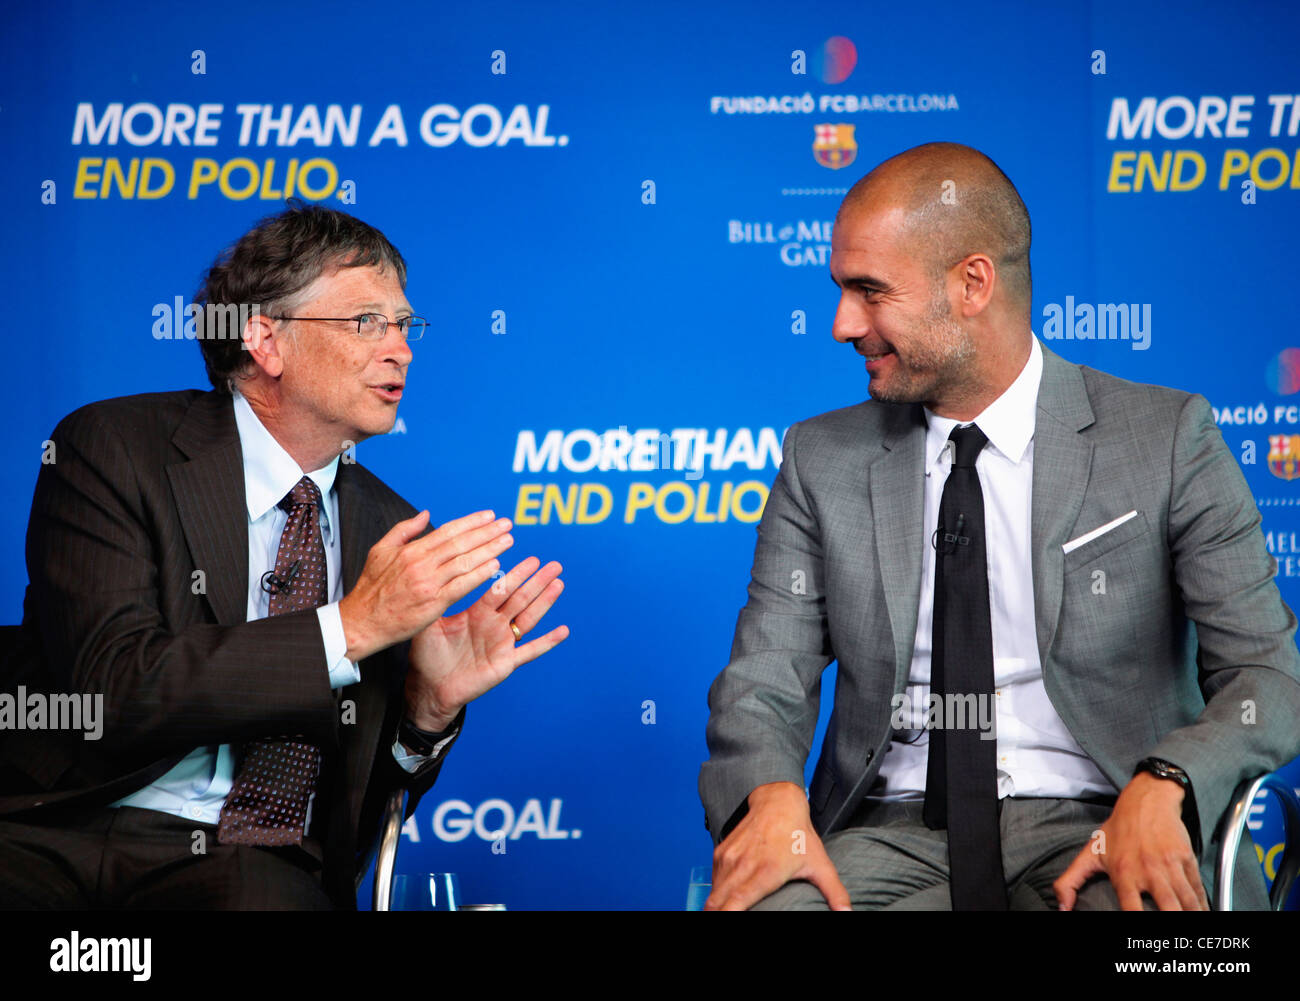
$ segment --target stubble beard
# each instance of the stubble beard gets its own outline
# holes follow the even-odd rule
[[[868,387],[872,399],[889,403],[921,403],[932,405],[940,395],[949,395],[954,386],[959,386],[970,369],[975,357],[975,349],[967,331],[952,319],[949,305],[941,291],[932,298],[925,316],[910,330],[906,355],[898,351],[895,369],[887,384],[873,376]]]

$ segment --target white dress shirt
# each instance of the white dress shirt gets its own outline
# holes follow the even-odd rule
[[[1046,694],[1037,644],[1032,573],[1031,510],[1034,429],[1043,362],[1040,343],[1033,337],[1030,357],[1016,380],[973,421],[989,440],[975,461],[984,500],[988,580],[994,666],[998,796],[1073,798],[1114,795],[1118,792],[1073,738]],[[918,799],[925,795],[930,732],[924,729],[928,705],[932,639],[935,556],[930,529],[937,524],[943,490],[952,462],[949,434],[961,422],[933,414],[927,409],[924,510],[925,535],[919,610],[907,691],[913,729],[896,731],[868,798],[884,800]]]

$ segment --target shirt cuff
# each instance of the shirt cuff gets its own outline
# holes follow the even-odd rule
[[[444,749],[459,733],[459,728],[454,732],[435,744],[433,754],[429,755],[408,753],[399,739],[394,741],[392,750],[395,760],[406,771],[413,774],[439,757]]]
[[[336,689],[361,682],[361,676],[358,665],[346,658],[347,643],[342,624],[338,601],[321,606],[316,609],[324,643],[326,663],[328,669],[331,689]]]

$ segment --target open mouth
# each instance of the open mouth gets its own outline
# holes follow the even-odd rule
[[[396,402],[401,399],[403,391],[403,385],[398,383],[390,383],[372,387],[382,398],[389,402]]]

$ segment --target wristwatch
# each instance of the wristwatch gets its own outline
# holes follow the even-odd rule
[[[444,731],[435,732],[425,731],[416,727],[404,716],[399,725],[398,738],[400,742],[414,753],[430,756],[434,755],[438,744],[457,732],[462,723],[464,708]]]
[[[1199,857],[1201,853],[1200,825],[1190,778],[1182,768],[1163,759],[1148,757],[1139,762],[1134,773],[1146,772],[1160,778],[1177,782],[1184,789],[1184,798],[1182,802],[1182,819],[1189,833],[1195,854]]]

